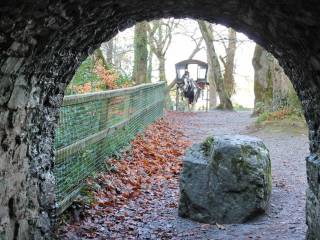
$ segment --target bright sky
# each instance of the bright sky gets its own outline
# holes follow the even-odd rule
[[[250,40],[242,33],[237,33],[238,45],[235,57],[235,70],[236,94],[232,97],[232,101],[243,106],[252,108],[254,103],[253,80],[254,73],[252,65],[252,60],[255,44],[254,42]],[[201,34],[196,21],[186,19],[179,22],[186,28],[182,29],[177,29],[167,53],[166,58],[166,74],[168,82],[171,82],[175,77],[175,63],[187,59],[195,47],[195,44],[190,37],[185,35],[186,32],[194,32],[195,28],[197,36]],[[133,34],[133,29],[131,28],[119,34],[117,40],[119,45],[132,42]],[[214,30],[217,32],[214,37],[218,40],[225,37],[227,33],[227,28],[221,25],[214,25]],[[225,56],[225,51],[221,42],[218,41],[214,43],[218,56]],[[205,50],[203,49],[193,58],[207,62]],[[158,74],[156,57],[154,55],[154,69],[153,74],[156,82]],[[132,56],[127,61],[132,62]]]

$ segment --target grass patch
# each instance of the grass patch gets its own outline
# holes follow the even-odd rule
[[[214,138],[212,137],[207,137],[205,141],[201,144],[201,149],[207,157],[208,155],[209,157],[211,150],[211,148],[214,142]]]
[[[236,103],[233,104],[233,109],[236,111],[251,111],[252,109],[253,108],[244,107],[243,105]]]
[[[260,128],[263,127],[271,127],[282,131],[287,129],[287,130],[291,129],[290,131],[294,130],[294,132],[304,132],[307,127],[305,119],[303,115],[302,111],[299,110],[295,108],[285,107],[283,107],[276,111],[266,112],[260,113],[256,120],[256,126]]]
[[[256,121],[258,124],[261,123],[277,121],[283,120],[287,119],[304,121],[304,117],[301,111],[299,111],[294,108],[287,107],[283,107],[276,111],[266,112],[261,113],[258,117]]]

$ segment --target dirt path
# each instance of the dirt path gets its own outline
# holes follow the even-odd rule
[[[186,135],[190,139],[194,142],[199,142],[206,136],[213,134],[246,134],[255,136],[260,138],[264,141],[270,152],[272,162],[273,180],[273,188],[271,202],[271,206],[267,214],[249,223],[241,225],[227,225],[225,230],[220,230],[214,227],[204,230],[198,224],[178,217],[175,221],[177,231],[182,233],[192,228],[195,233],[195,237],[187,236],[181,239],[262,239],[270,240],[273,239],[286,239],[290,240],[297,239],[304,239],[306,229],[305,222],[305,190],[307,185],[306,181],[305,158],[308,153],[308,140],[306,134],[288,130],[282,131],[276,128],[266,128],[262,130],[253,131],[251,127],[254,119],[250,117],[250,112],[227,112],[216,111],[207,113],[188,114],[188,118],[181,114],[168,114],[168,117],[182,123],[180,128]]]
[[[94,226],[94,238],[77,237],[77,233],[82,229],[87,230],[88,226],[81,225],[75,232],[69,231],[62,239],[171,239],[192,240],[196,239],[225,240],[245,239],[288,240],[304,239],[306,230],[305,221],[305,191],[306,187],[305,158],[308,153],[308,143],[306,134],[290,130],[280,131],[275,128],[267,128],[257,131],[252,131],[252,125],[254,121],[249,112],[228,112],[214,111],[209,113],[168,113],[166,117],[170,121],[176,122],[180,129],[185,134],[187,139],[193,142],[201,141],[211,134],[246,134],[256,136],[262,139],[270,151],[273,174],[273,188],[270,208],[266,214],[246,224],[225,225],[222,229],[215,225],[202,224],[178,217],[177,208],[179,189],[178,179],[172,179],[161,182],[162,192],[150,191],[117,210],[118,214],[97,218],[92,217],[90,221]],[[107,228],[106,221],[116,222],[112,229]],[[123,217],[124,211],[127,217]]]

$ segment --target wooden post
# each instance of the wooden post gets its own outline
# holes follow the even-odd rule
[[[208,112],[208,108],[209,98],[209,88],[207,85],[206,91],[207,89],[206,98],[206,112]]]
[[[177,86],[176,91],[176,111],[178,111],[179,101],[179,90]]]

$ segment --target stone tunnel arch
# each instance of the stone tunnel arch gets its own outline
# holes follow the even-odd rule
[[[283,0],[274,1],[232,0],[171,0],[155,1],[139,0],[61,1],[57,0],[36,2],[18,0],[0,4],[0,195],[0,239],[49,239],[54,217],[54,179],[52,173],[54,155],[52,147],[59,107],[62,102],[64,90],[80,63],[104,41],[108,40],[120,30],[131,26],[138,21],[167,17],[202,19],[232,27],[250,37],[277,57],[293,84],[302,102],[309,129],[310,149],[311,153],[307,160],[309,188],[307,192],[307,209],[308,239],[320,239],[319,176],[320,161],[318,160],[320,129],[320,19],[319,15],[320,7],[317,1]]]

